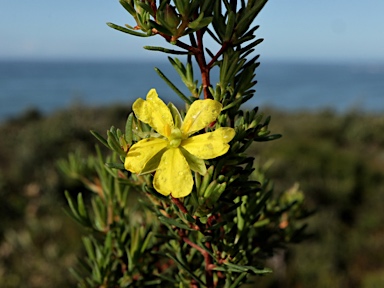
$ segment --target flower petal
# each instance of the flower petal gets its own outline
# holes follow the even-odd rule
[[[141,140],[132,146],[130,148],[125,159],[125,164],[124,162],[125,169],[133,173],[141,174],[149,161],[165,148],[167,147],[168,143],[166,140],[159,138],[149,138]],[[156,166],[154,163],[150,166]],[[145,171],[146,173],[151,171]]]
[[[175,198],[185,197],[191,193],[193,185],[193,180],[190,168],[185,158],[181,152],[178,148],[171,148],[166,151],[163,155],[153,180],[154,188],[160,193],[166,196],[170,194]]]
[[[159,98],[157,93],[155,89],[151,89],[147,94],[146,101],[140,98],[135,101],[133,105],[133,110],[137,118],[141,121],[148,124],[156,131],[163,136],[168,138],[174,126],[173,118],[171,113],[169,109],[165,103]]]
[[[231,145],[226,144],[231,141],[235,135],[235,129],[228,127],[221,127],[214,131],[191,137],[181,142],[181,146],[190,153],[197,157],[201,159],[212,159],[222,155],[226,153]]]
[[[188,136],[206,127],[211,123],[216,120],[222,109],[222,105],[220,102],[210,99],[206,99],[204,100],[197,100],[193,102],[188,111],[185,117],[184,121],[182,125],[181,130],[184,136]]]

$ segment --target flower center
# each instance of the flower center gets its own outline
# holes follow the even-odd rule
[[[169,138],[169,143],[171,147],[176,148],[180,145],[182,138],[182,134],[179,128],[174,128],[173,130],[172,128],[171,134]]]

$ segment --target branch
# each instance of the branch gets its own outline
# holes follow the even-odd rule
[[[197,231],[201,231],[203,234],[204,229],[204,225],[200,222],[199,218],[193,217],[192,217],[187,209],[181,201],[177,198],[172,197],[172,195],[171,194],[171,199],[174,205],[175,204],[179,209],[179,210],[185,214],[188,214],[190,217],[195,219],[196,220],[196,224],[190,223],[189,222],[189,226],[193,229]]]
[[[207,67],[209,69],[211,69],[214,64],[217,60],[225,51],[229,46],[230,42],[224,42],[222,46],[218,52],[216,54],[211,60],[208,64]]]
[[[204,98],[205,99],[213,98],[209,90],[210,85],[211,87],[209,69],[207,66],[204,54],[203,37],[203,33],[205,33],[201,30],[197,30],[199,31],[196,31],[197,41],[197,47],[198,53],[195,54],[196,60],[199,66],[201,72],[203,88]]]
[[[204,254],[208,254],[208,252],[198,245],[190,240],[190,239],[186,237],[182,237],[183,241],[189,245],[193,248],[197,250],[204,256],[206,255]]]
[[[196,48],[189,45],[179,40],[176,40],[176,42],[177,43],[173,44],[188,51],[194,54],[198,53],[198,51]],[[172,39],[172,36],[167,35],[161,32],[154,28],[153,27],[152,31],[154,34],[158,34],[162,36],[166,41],[170,43]]]
[[[212,264],[212,258],[208,252],[204,249],[195,243],[190,240],[190,239],[186,237],[182,237],[183,241],[201,253],[204,258],[205,262],[205,266],[206,286],[208,288],[214,288],[213,276],[213,272],[212,268],[216,267]],[[205,244],[207,248],[211,249],[211,245],[210,242],[206,242],[206,244]]]
[[[213,278],[213,272],[212,268],[214,267],[213,263],[212,258],[208,252],[206,250],[204,255],[205,263],[205,268],[206,282],[207,288],[214,287]],[[206,242],[205,245],[208,249],[211,249],[211,244],[210,242]]]
[[[189,214],[189,212],[183,204],[178,198],[174,198],[171,194],[171,199],[172,201],[179,209],[181,211],[185,214]]]

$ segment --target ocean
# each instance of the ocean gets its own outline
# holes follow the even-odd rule
[[[4,120],[18,115],[29,109],[36,109],[45,114],[77,104],[92,106],[120,103],[124,105],[129,105],[138,97],[144,98],[150,88],[156,88],[159,94],[164,100],[180,103],[178,97],[160,78],[153,68],[158,67],[171,79],[177,79],[176,84],[182,85],[176,73],[168,62],[78,62],[9,61],[1,61],[0,66],[0,120]],[[245,108],[257,106],[262,107],[274,107],[278,109],[291,111],[304,110],[332,109],[337,112],[344,113],[352,109],[358,111],[379,113],[384,112],[384,64],[371,64],[343,63],[339,64],[323,63],[305,63],[262,61],[256,72],[257,85],[255,97],[248,102]]]

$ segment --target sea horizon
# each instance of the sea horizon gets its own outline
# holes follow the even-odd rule
[[[170,79],[174,79],[177,86],[184,86],[168,61],[116,60],[100,59],[96,60],[84,59],[80,61],[73,59],[44,59],[23,59],[0,59],[0,121],[17,116],[29,109],[35,109],[45,114],[69,107],[75,103],[80,103],[85,106],[99,106],[119,103],[130,104],[137,98],[144,98],[149,88],[156,88],[161,96],[167,101],[181,102],[176,95],[160,78],[153,69],[158,66]],[[337,63],[331,61],[317,62],[282,60],[264,60],[260,58],[261,64],[256,71],[255,97],[244,105],[252,109],[254,106],[275,108],[281,110],[295,111],[302,110],[319,110],[330,109],[342,114],[351,110],[360,110],[365,113],[384,113],[384,63],[362,62],[347,62],[341,61]],[[217,76],[213,75],[211,80],[214,86]],[[197,70],[194,75],[199,75]],[[185,88],[181,91],[187,92]]]

